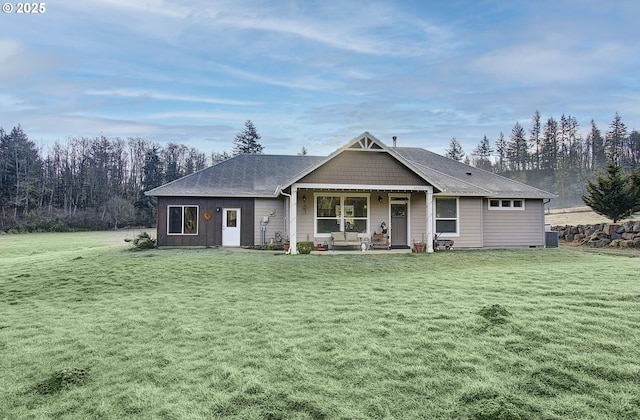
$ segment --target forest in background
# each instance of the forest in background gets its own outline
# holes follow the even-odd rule
[[[76,137],[57,142],[45,151],[38,147],[18,125],[8,132],[0,128],[0,231],[45,231],[98,230],[130,226],[155,226],[156,200],[145,196],[144,192],[232,157],[227,151],[207,154],[192,147],[176,143],[160,144],[141,138]],[[549,204],[555,208],[583,205],[581,197],[586,191],[585,183],[612,161],[627,170],[637,168],[640,161],[640,132],[628,130],[617,113],[604,134],[592,120],[588,135],[582,137],[576,118],[563,115],[558,121],[551,116],[544,121],[537,111],[527,129],[517,122],[507,137],[501,132],[493,143],[485,136],[470,154],[466,154],[456,139],[452,137],[446,156],[560,195]],[[260,138],[252,124],[248,120],[245,126],[253,130],[254,140]],[[261,153],[261,145],[253,143],[256,152]],[[235,154],[244,152],[236,143]],[[303,147],[301,154],[307,154]]]
[[[502,131],[493,144],[485,135],[474,150],[469,154],[465,154],[459,142],[453,137],[445,155],[451,158],[557,194],[558,198],[552,200],[548,206],[552,208],[583,206],[582,196],[586,194],[586,183],[604,170],[608,163],[613,162],[627,172],[638,168],[640,161],[640,132],[634,129],[629,131],[617,112],[604,134],[592,119],[587,135],[582,135],[577,119],[572,116],[563,114],[559,120],[549,116],[545,121],[537,110],[528,129],[517,122],[507,137]]]

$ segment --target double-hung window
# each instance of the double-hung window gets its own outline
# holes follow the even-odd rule
[[[168,205],[168,228],[167,232],[171,235],[198,235],[198,206],[180,205],[181,206],[172,205]]]
[[[325,193],[327,194],[317,194],[315,197],[316,204],[315,221],[315,226],[316,234],[320,236],[337,231],[351,231],[365,234],[368,232],[369,220],[369,195],[351,194]]]
[[[436,213],[435,217],[436,227],[436,232],[438,235],[449,236],[457,235],[459,233],[458,228],[458,198],[438,197],[436,200]]]

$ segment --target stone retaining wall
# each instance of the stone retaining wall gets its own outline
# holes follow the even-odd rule
[[[580,225],[574,226],[570,225],[560,226],[552,226],[550,230],[558,232],[558,239],[564,242],[593,247],[605,247],[640,248],[640,222],[629,221],[622,224],[613,224],[605,223],[589,225]]]

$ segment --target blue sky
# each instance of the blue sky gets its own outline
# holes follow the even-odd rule
[[[637,29],[640,1],[617,1],[368,1],[118,0],[49,0],[43,14],[0,13],[0,125],[7,131],[19,123],[34,142],[43,147],[72,136],[142,137],[159,143],[180,142],[207,152],[231,151],[233,138],[250,118],[261,135],[266,154],[296,154],[303,146],[313,155],[326,155],[365,130],[390,145],[395,134],[401,146],[419,146],[442,154],[454,136],[469,154],[485,134],[493,143],[502,130],[507,136],[517,121],[528,129],[533,113],[538,109],[544,119],[569,114],[577,118],[585,134],[592,118],[604,132],[617,111],[629,129],[640,128],[640,36]]]

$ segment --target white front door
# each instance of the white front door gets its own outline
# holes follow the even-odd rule
[[[223,208],[222,227],[222,246],[240,246],[240,234],[241,208]]]

